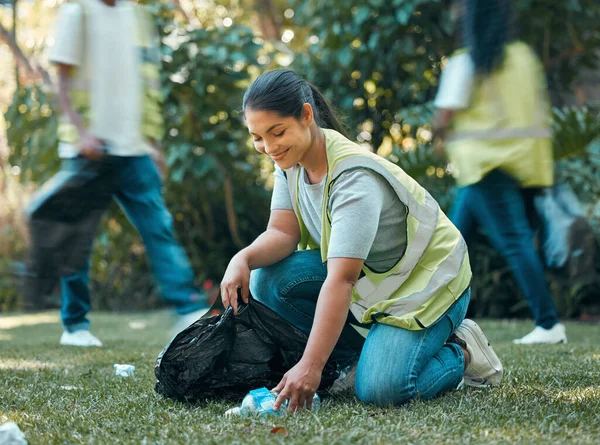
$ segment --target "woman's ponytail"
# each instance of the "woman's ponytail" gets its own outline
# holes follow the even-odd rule
[[[316,86],[308,82],[306,82],[310,87],[314,102],[314,105],[318,111],[318,124],[322,127],[334,130],[344,135],[346,134],[344,126],[332,106],[328,103],[323,95]]]

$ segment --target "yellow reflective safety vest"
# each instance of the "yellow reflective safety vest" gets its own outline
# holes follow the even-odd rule
[[[386,272],[376,273],[363,264],[361,276],[353,288],[351,311],[356,318],[363,323],[378,322],[410,330],[418,330],[431,326],[460,297],[470,284],[471,272],[466,244],[460,233],[441,210],[438,204],[428,192],[398,166],[352,142],[334,130],[322,129],[325,135],[328,167],[322,213],[322,228],[320,246],[310,236],[303,222],[298,202],[299,165],[285,171],[290,194],[301,232],[299,250],[320,249],[323,262],[327,262],[327,255],[331,232],[330,193],[333,185],[343,172],[358,168],[372,170],[388,181],[407,210],[407,243],[405,252],[396,265]]]
[[[145,6],[133,4],[136,20],[135,45],[140,53],[140,75],[143,87],[141,133],[145,137],[151,140],[162,140],[164,133],[164,120],[162,112],[163,98],[160,81],[160,71],[161,67],[160,54],[160,43],[151,14]],[[89,126],[90,118],[90,73],[86,72],[90,68],[88,63],[84,63],[81,67],[77,67],[71,70],[68,81],[68,93],[74,110],[82,116],[85,126]],[[60,113],[58,127],[58,139],[63,142],[74,144],[79,140],[79,135],[76,127],[65,114]],[[82,8],[84,19],[84,32],[86,32],[87,11],[84,2],[75,0],[69,0],[73,3],[79,4]]]
[[[456,111],[446,140],[448,156],[454,168],[453,173],[459,185],[464,186],[476,183],[493,170],[500,169],[516,179],[522,187],[552,186],[553,182],[553,159],[550,109],[543,69],[541,64],[530,47],[522,42],[514,42],[505,46],[505,56],[502,65],[489,76],[479,76],[475,78],[470,108]]]

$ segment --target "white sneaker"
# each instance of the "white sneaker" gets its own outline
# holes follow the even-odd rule
[[[83,347],[102,347],[102,342],[98,338],[93,335],[87,330],[76,330],[78,331],[70,332],[64,331],[60,339],[60,344],[63,345]]]
[[[550,344],[567,343],[567,339],[564,325],[560,323],[556,323],[551,329],[545,329],[537,325],[535,329],[528,334],[521,338],[513,340],[513,343],[518,344]]]
[[[190,313],[182,315],[178,315],[176,320],[171,330],[171,335],[174,336],[182,331],[201,318],[205,314],[211,309],[207,307]]]
[[[503,367],[500,361],[480,327],[473,321],[469,319],[465,319],[457,329],[455,335],[466,344],[466,348],[470,356],[469,363],[464,373],[465,385],[473,387],[485,387],[500,384],[503,374]]]

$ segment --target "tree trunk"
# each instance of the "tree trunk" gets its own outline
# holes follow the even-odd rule
[[[12,38],[16,43],[17,37],[17,19],[18,15],[17,11],[17,1],[19,0],[13,0],[13,4],[12,27]],[[15,63],[15,81],[16,87],[18,90],[19,86],[19,65]]]
[[[242,239],[239,233],[235,208],[234,189],[233,182],[226,168],[220,163],[218,163],[218,167],[223,176],[223,186],[227,219],[230,232],[233,241],[236,247],[241,250],[247,246],[247,245]]]

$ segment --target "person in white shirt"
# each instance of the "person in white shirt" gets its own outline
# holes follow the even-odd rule
[[[175,329],[183,329],[207,310],[206,295],[194,286],[194,273],[184,250],[174,237],[172,218],[163,201],[160,167],[163,158],[158,149],[163,130],[161,101],[152,99],[160,96],[158,41],[150,15],[142,6],[123,0],[77,0],[60,6],[55,41],[49,57],[58,69],[59,101],[62,111],[59,127],[59,154],[63,161],[63,168],[35,197],[30,209],[33,257],[41,252],[53,251],[46,261],[62,253],[61,261],[71,264],[60,264],[63,303],[61,315],[64,327],[61,344],[79,346],[101,346],[102,342],[89,332],[89,322],[86,316],[91,307],[88,285],[89,257],[95,229],[107,207],[114,197],[142,237],[163,297],[175,306],[181,318]],[[52,249],[41,249],[44,233],[60,238],[55,233],[69,221],[73,222],[71,233],[74,240],[66,236],[55,242]],[[85,234],[77,233],[77,223],[86,227]]]

